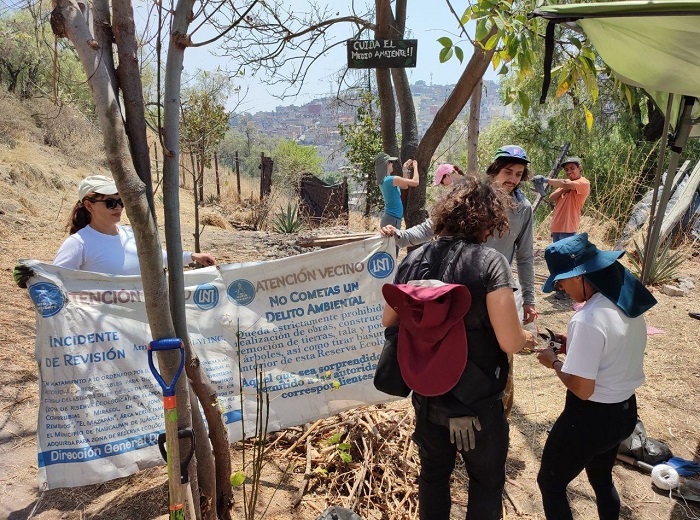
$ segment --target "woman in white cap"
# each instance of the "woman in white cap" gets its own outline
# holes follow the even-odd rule
[[[553,426],[544,447],[538,479],[546,518],[550,520],[573,519],[566,492],[568,484],[584,469],[595,494],[599,518],[609,520],[619,519],[620,499],[612,479],[612,470],[620,443],[633,432],[637,418],[635,390],[644,382],[643,361],[646,342],[646,325],[642,314],[656,303],[655,297],[618,261],[625,251],[602,251],[589,241],[586,232],[553,243],[545,249],[545,258],[550,274],[542,289],[545,293],[563,289],[575,302],[586,302],[584,307],[575,314],[569,323],[566,338],[566,359],[561,361],[553,350],[545,349],[536,354],[540,363],[554,371],[567,390],[564,410]]]
[[[112,178],[101,175],[94,175],[83,179],[79,186],[79,200],[71,211],[67,228],[70,234],[59,249],[52,263],[57,266],[71,269],[121,275],[139,275],[140,269],[134,235],[131,227],[119,225],[124,205]],[[187,264],[193,261],[205,266],[215,265],[215,259],[211,254],[184,252],[182,261]],[[164,263],[168,260],[163,252]]]
[[[417,161],[410,159],[404,163],[403,168],[412,173],[411,178],[405,178],[401,176],[392,175],[393,171],[393,162],[398,159],[382,152],[375,157],[374,162],[376,179],[384,200],[384,204],[383,213],[380,222],[380,228],[389,225],[393,226],[397,229],[401,228],[404,210],[400,190],[415,187],[419,185],[419,174]]]

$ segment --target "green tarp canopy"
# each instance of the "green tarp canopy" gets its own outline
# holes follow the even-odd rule
[[[652,260],[658,248],[660,229],[681,152],[689,137],[700,136],[700,127],[692,128],[700,113],[700,12],[700,0],[651,0],[647,1],[626,1],[544,6],[530,13],[530,17],[541,17],[549,21],[547,29],[547,43],[543,97],[549,82],[555,23],[577,24],[589,39],[602,59],[622,82],[644,89],[654,99],[666,118],[666,129],[674,130],[668,144],[672,152],[663,190],[657,202],[665,151],[663,147],[660,153],[652,205],[652,219],[646,243],[642,282],[648,282]]]

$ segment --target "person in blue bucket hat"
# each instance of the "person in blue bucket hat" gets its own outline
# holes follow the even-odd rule
[[[539,350],[536,356],[542,365],[553,370],[567,389],[564,409],[552,428],[544,448],[538,478],[546,519],[566,520],[573,518],[566,494],[567,485],[584,469],[595,493],[599,519],[619,519],[620,499],[612,479],[612,470],[620,442],[631,434],[636,424],[637,414],[635,391],[644,381],[643,360],[646,343],[646,324],[642,315],[657,302],[650,292],[618,261],[625,251],[602,251],[590,242],[585,232],[550,244],[545,250],[545,258],[550,274],[542,288],[545,293],[563,289],[574,301],[586,303],[569,321],[566,337],[566,358],[562,361],[552,349]]]

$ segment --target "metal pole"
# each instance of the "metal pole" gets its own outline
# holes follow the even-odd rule
[[[650,221],[647,230],[646,240],[644,246],[644,256],[642,260],[642,274],[641,281],[644,285],[648,285],[648,281],[651,264],[649,253],[651,240],[652,227],[655,220],[655,213],[661,176],[663,171],[663,165],[665,157],[666,141],[661,140],[659,154],[657,164],[657,170],[655,175],[651,206],[650,209]],[[673,99],[674,95],[670,92],[665,113],[664,122],[662,133],[662,139],[667,138],[670,121]]]
[[[683,101],[674,138],[671,144],[671,156],[659,204],[654,215],[653,225],[648,235],[648,246],[645,256],[642,283],[648,284],[652,266],[660,243],[660,231],[671,194],[673,183],[680,158],[680,154],[686,144],[690,134],[692,117],[691,116],[693,106],[696,99],[692,97],[683,96]]]

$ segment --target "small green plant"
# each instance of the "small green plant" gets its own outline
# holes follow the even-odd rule
[[[241,419],[242,443],[242,468],[229,476],[232,487],[241,488],[243,499],[243,519],[248,520],[263,519],[278,489],[291,467],[292,461],[290,460],[280,480],[277,484],[263,511],[259,515],[257,507],[260,499],[261,476],[265,462],[265,456],[270,410],[270,398],[267,388],[265,371],[256,362],[255,367],[255,401],[256,405],[255,428],[251,438],[250,447],[245,446],[250,432],[246,432],[246,418]],[[242,363],[240,343],[241,334],[240,325],[237,321],[234,330],[236,338],[236,353],[239,367]],[[245,398],[242,371],[239,369],[239,399],[241,410],[245,410],[244,400]],[[228,326],[232,326],[232,322],[227,319]]]
[[[671,281],[677,278],[678,270],[684,259],[683,254],[679,251],[670,251],[670,240],[668,240],[658,251],[652,262],[648,280],[650,285],[656,285]],[[631,270],[640,280],[642,275],[644,250],[645,248],[634,241],[635,250],[635,254],[629,256],[631,266]]]
[[[273,217],[273,226],[275,231],[279,233],[295,233],[299,231],[303,228],[303,222],[300,218],[298,208],[299,207],[288,202],[286,211],[284,208],[280,207],[280,211]]]
[[[209,194],[205,201],[205,205],[210,206],[215,205],[218,201],[218,200],[217,196],[213,194]]]
[[[352,462],[352,455],[350,454],[351,444],[349,443],[341,443],[341,433],[337,432],[325,442],[329,445],[337,445],[337,451],[339,456],[343,462],[348,463]]]

